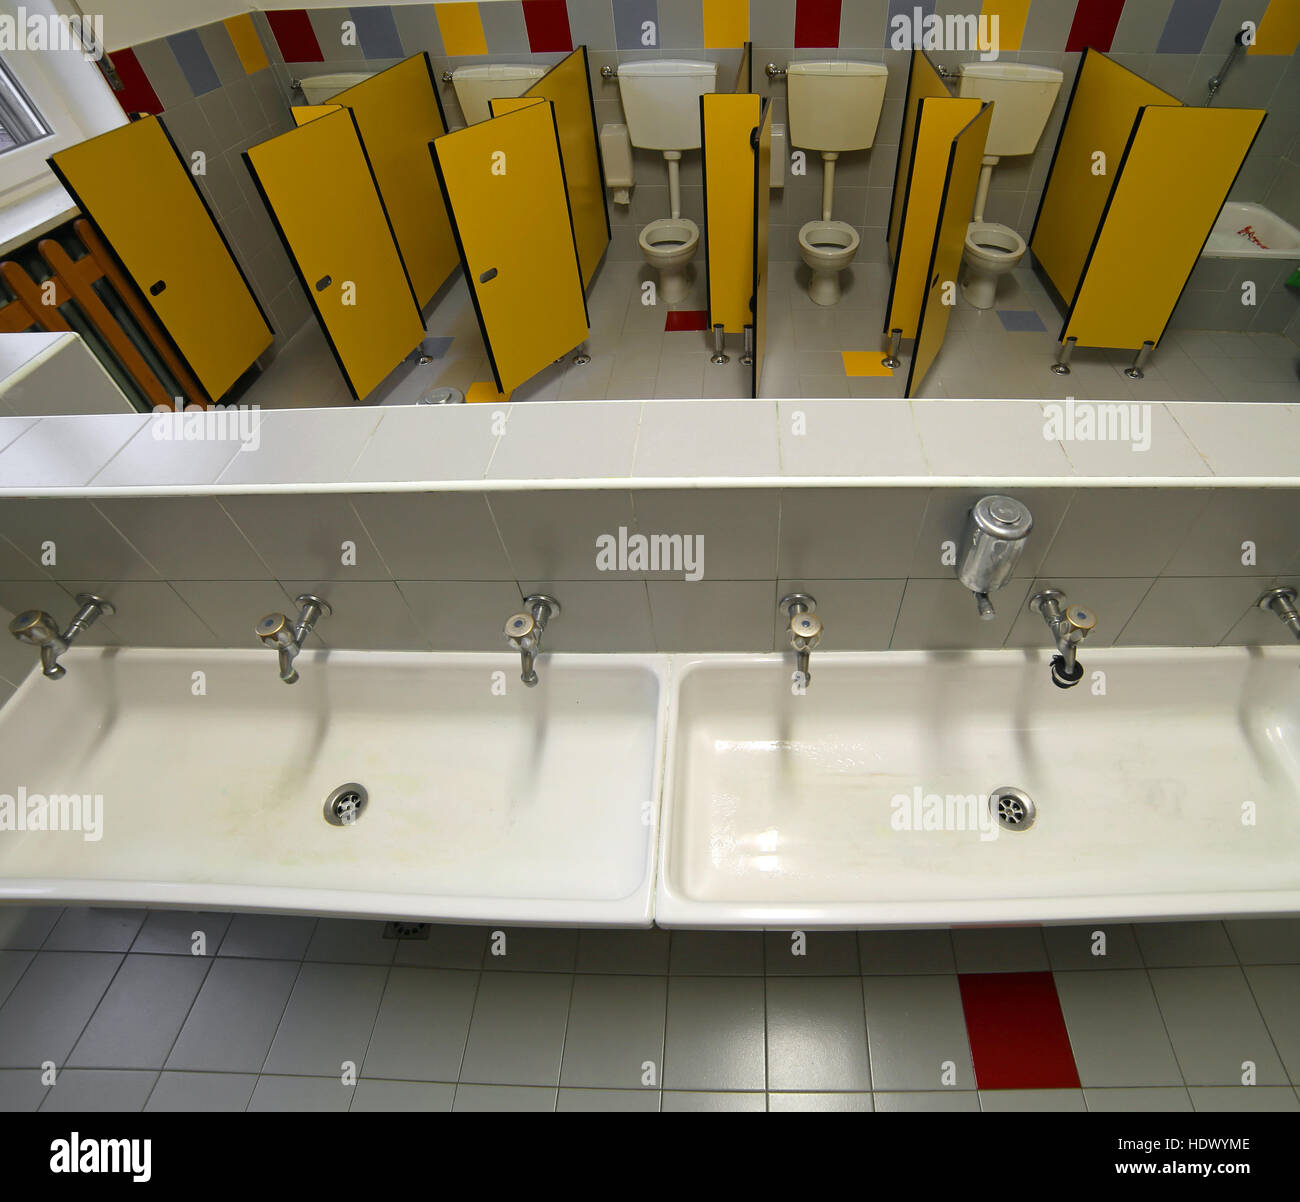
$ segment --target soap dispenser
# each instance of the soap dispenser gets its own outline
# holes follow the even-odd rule
[[[958,552],[956,569],[958,580],[975,594],[980,618],[991,621],[996,613],[988,595],[1002,587],[1011,577],[1022,553],[1032,526],[1032,516],[1025,505],[1013,498],[1001,495],[990,495],[981,499],[972,507]]]

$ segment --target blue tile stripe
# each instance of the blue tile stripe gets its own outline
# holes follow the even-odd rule
[[[220,78],[196,29],[168,36],[167,41],[193,94],[198,97],[221,87]]]
[[[1157,45],[1157,53],[1174,53],[1197,54],[1201,53],[1211,26],[1219,10],[1221,0],[1175,0]]]
[[[1037,313],[1031,310],[1006,310],[998,309],[998,316],[1005,330],[1009,332],[1046,332],[1046,327]]]
[[[635,50],[652,48],[660,44],[658,4],[657,0],[613,0],[613,11],[617,49]],[[643,41],[644,27],[647,22],[654,23],[654,42],[649,46]]]
[[[370,7],[357,6],[350,9],[351,18],[355,24],[361,48],[366,59],[399,59],[405,57],[392,11],[388,6]]]
[[[911,44],[913,40],[915,16],[915,10],[920,9],[921,21],[935,13],[936,0],[889,0],[889,20],[886,29],[886,46],[893,47],[893,34],[896,18],[901,18],[906,21],[907,40],[903,48],[916,49],[922,48],[919,42],[914,46]]]

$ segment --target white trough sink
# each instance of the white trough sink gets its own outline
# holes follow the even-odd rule
[[[1295,649],[1084,649],[1085,682],[1065,692],[1050,684],[1046,654],[1014,652],[814,654],[808,694],[792,696],[789,656],[679,657],[674,664],[673,719],[669,737],[656,917],[663,926],[800,928],[997,924],[1300,912],[1300,658]],[[957,824],[976,807],[945,800],[976,795],[981,811],[991,790],[1021,787],[1038,806],[1034,825],[1021,829],[895,829],[927,811]],[[1105,673],[1105,695],[1095,695],[1091,675]]]
[[[0,831],[0,898],[288,911],[528,924],[650,925],[667,662],[650,656],[543,656],[538,688],[520,684],[518,655],[304,652],[300,684],[284,686],[269,651],[75,650],[64,656],[68,677],[54,683],[33,672],[0,713],[0,795],[102,794],[102,837],[93,841],[74,831]],[[324,820],[324,802],[336,785],[361,782],[370,798],[358,821],[341,827]],[[195,672],[205,674],[205,696],[192,692]]]

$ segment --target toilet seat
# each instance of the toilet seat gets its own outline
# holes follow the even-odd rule
[[[843,259],[845,266],[857,251],[861,239],[856,229],[847,223],[838,221],[812,221],[801,227],[798,238],[801,249],[806,255],[810,254],[821,260]]]
[[[985,222],[972,222],[968,226],[965,238],[965,248],[968,255],[991,266],[1009,260],[1012,265],[1022,257],[1026,249],[1026,243],[1016,231],[1002,224]]]
[[[698,246],[700,231],[695,222],[685,218],[665,218],[650,222],[639,232],[638,241],[642,252],[651,263],[658,266],[672,266],[687,262],[693,257]]]

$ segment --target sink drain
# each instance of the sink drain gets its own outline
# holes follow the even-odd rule
[[[354,824],[360,817],[368,802],[368,793],[362,785],[351,781],[336,788],[327,797],[324,807],[324,817],[331,825],[346,826]]]
[[[1023,790],[1013,787],[999,787],[991,792],[989,798],[989,807],[999,825],[1005,829],[1018,832],[1027,830],[1034,824],[1036,817],[1036,804]]]

